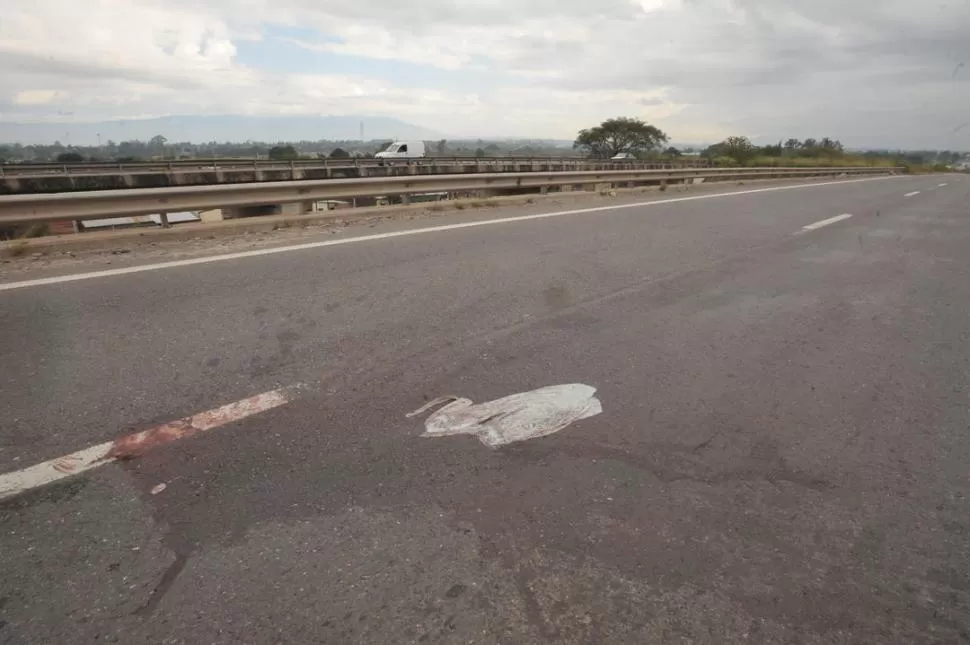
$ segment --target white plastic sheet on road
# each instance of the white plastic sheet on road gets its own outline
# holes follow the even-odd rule
[[[470,434],[477,436],[482,443],[491,448],[548,435],[559,431],[576,421],[598,415],[603,411],[600,402],[595,396],[596,388],[582,384],[566,384],[545,387],[477,404],[468,399],[453,396],[439,397],[406,416],[411,417],[422,414],[439,405],[447,405],[432,413],[425,422],[424,437]]]

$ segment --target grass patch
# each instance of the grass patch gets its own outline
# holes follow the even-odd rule
[[[50,235],[49,223],[34,223],[27,226],[19,236],[21,238],[37,238]]]
[[[924,174],[933,174],[937,173],[950,172],[950,170],[945,164],[919,164],[903,163],[903,174],[919,175]]]
[[[21,241],[11,245],[7,248],[7,255],[10,257],[19,257],[24,255],[27,251],[28,247],[26,242]]]

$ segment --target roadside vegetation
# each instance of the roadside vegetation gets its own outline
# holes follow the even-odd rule
[[[656,127],[648,124],[639,119],[621,117],[607,120],[599,125],[579,132],[573,147],[583,152],[588,157],[609,158],[619,154],[628,154],[638,157],[648,156],[661,148],[669,139],[668,135]]]
[[[840,141],[830,138],[800,140],[792,138],[767,145],[757,145],[744,136],[733,136],[711,146],[670,146],[670,137],[658,127],[635,118],[617,117],[580,131],[571,147],[568,141],[541,139],[512,139],[492,140],[474,139],[425,141],[428,154],[435,157],[464,156],[491,158],[509,156],[561,157],[566,156],[608,158],[624,153],[641,160],[676,162],[692,161],[714,166],[790,166],[801,167],[834,166],[903,166],[914,172],[940,171],[970,161],[970,154],[949,151],[846,150]],[[42,163],[125,162],[203,158],[251,158],[280,160],[370,158],[392,143],[387,140],[356,141],[232,142],[173,142],[160,134],[147,141],[108,141],[98,146],[70,146],[57,142],[47,145],[0,144],[0,163],[38,162]]]
[[[46,223],[28,223],[30,224],[8,225],[0,226],[0,241],[22,240],[42,237],[50,235],[50,226]]]
[[[203,143],[170,141],[162,135],[156,135],[148,141],[133,140],[118,142],[108,141],[96,146],[65,145],[58,141],[44,145],[26,145],[18,143],[0,143],[0,163],[32,163],[131,162],[203,158],[296,160],[301,159],[323,159],[370,158],[393,142],[385,139],[367,141],[339,140],[264,142],[222,142],[212,141]],[[569,141],[538,139],[466,139],[452,140],[425,141],[428,155],[440,157],[457,156],[499,157],[504,156],[542,156],[557,157],[577,155],[569,146]]]
[[[425,141],[429,157],[470,156],[489,158],[512,156],[559,157],[570,156],[607,159],[620,155],[639,160],[730,167],[901,167],[912,173],[945,171],[970,167],[970,154],[945,150],[896,151],[890,150],[847,150],[839,140],[827,137],[801,140],[794,138],[758,146],[745,136],[732,136],[710,146],[670,145],[670,136],[658,127],[636,118],[618,117],[579,131],[571,147],[567,141],[539,139],[482,140],[476,139]],[[161,134],[146,141],[109,141],[97,146],[66,146],[58,142],[47,145],[0,144],[0,163],[42,163],[127,162],[185,159],[252,158],[277,160],[370,158],[391,144],[388,140],[355,141],[241,142],[172,142]]]
[[[733,136],[702,151],[700,155],[714,166],[775,167],[902,167],[908,172],[938,172],[950,170],[952,165],[964,158],[960,153],[945,152],[910,153],[883,151],[865,151],[853,152],[847,151],[839,140],[828,138],[799,140],[792,138],[776,144],[757,146],[746,137]]]
[[[902,167],[909,173],[951,171],[955,165],[970,159],[966,153],[947,151],[848,151],[839,140],[830,138],[800,140],[792,138],[773,144],[758,146],[745,136],[732,136],[720,142],[702,149],[665,147],[669,140],[668,135],[659,129],[638,119],[617,118],[606,120],[598,126],[579,131],[573,147],[590,157],[609,158],[623,153],[640,160],[680,162],[692,160],[719,167]]]

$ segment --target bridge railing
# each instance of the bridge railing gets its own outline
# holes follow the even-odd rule
[[[615,160],[583,157],[507,156],[484,157],[468,156],[431,156],[411,159],[396,159],[386,160],[362,157],[282,160],[221,158],[217,159],[189,159],[158,161],[47,163],[28,162],[0,164],[0,177],[30,177],[50,175],[79,175],[102,174],[225,171],[276,170],[291,168],[309,169],[318,168],[348,168],[371,167],[390,164],[437,165],[553,164],[558,165],[596,166],[607,165],[618,167],[653,168],[693,168],[710,166],[706,160],[685,160],[674,162],[643,160]]]
[[[649,170],[639,169],[592,171],[444,174],[433,174],[363,178],[204,185],[39,194],[0,195],[0,224],[95,219],[100,218],[326,200],[426,193],[486,190],[517,190],[569,185],[620,184],[686,182],[698,179],[724,180],[873,175],[900,172],[900,168],[851,167],[847,168],[718,168]]]

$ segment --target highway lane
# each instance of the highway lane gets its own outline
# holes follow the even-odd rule
[[[288,405],[2,504],[0,635],[28,642],[89,642],[96,635],[121,642],[678,642],[955,642],[967,635],[966,431],[969,183],[962,178],[914,177],[725,197],[446,231],[0,293],[3,352],[3,472],[283,385],[306,383],[308,389]],[[469,437],[419,438],[422,421],[403,417],[427,398],[453,393],[480,401],[552,383],[596,385],[605,412],[551,436],[492,452]],[[851,213],[818,229],[805,227]]]
[[[4,294],[2,329],[15,330],[22,341],[0,349],[11,421],[7,442],[22,445],[18,453],[0,452],[0,468],[10,469],[13,456],[32,463],[114,437],[122,427],[146,427],[285,384],[316,383],[387,366],[393,372],[401,360],[542,315],[561,306],[714,262],[785,237],[801,226],[850,209],[862,216],[900,205],[898,183],[915,188],[914,179],[899,178],[691,201],[489,226],[299,252],[31,289]],[[26,393],[36,387],[50,394],[51,406],[37,406]],[[494,219],[516,214],[495,210]]]

